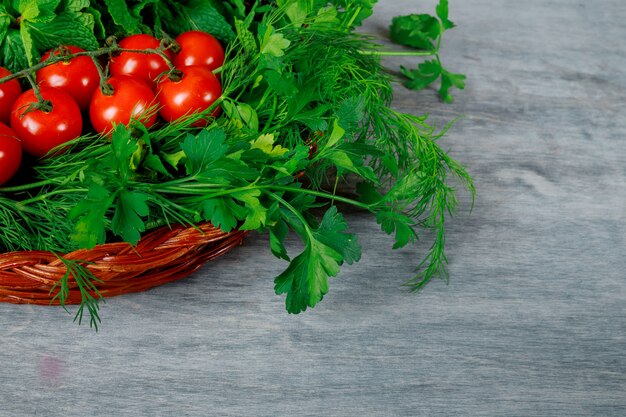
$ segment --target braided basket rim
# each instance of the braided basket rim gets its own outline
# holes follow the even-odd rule
[[[98,280],[93,283],[103,298],[147,290],[156,286],[184,278],[197,270],[207,262],[223,255],[242,243],[248,232],[235,229],[230,232],[225,232],[207,222],[188,227],[181,225],[163,226],[144,235],[136,246],[123,242],[115,242],[98,245],[92,249],[81,249],[61,255],[64,259],[78,261],[86,267]],[[67,268],[55,253],[47,251],[16,251],[0,253],[0,302],[18,304],[61,305],[55,286],[66,274]],[[82,295],[74,278],[69,276],[68,282],[69,292],[64,304],[81,304]],[[99,295],[92,293],[95,298]]]

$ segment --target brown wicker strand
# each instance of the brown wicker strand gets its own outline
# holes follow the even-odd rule
[[[94,284],[104,298],[123,294],[142,291],[186,277],[194,272],[207,262],[220,256],[242,243],[248,232],[236,230],[226,233],[207,222],[194,227],[175,226],[163,227],[145,235],[135,247],[125,243],[110,243],[97,246],[91,250],[83,249],[63,255],[65,259],[85,262],[86,266],[100,282]],[[59,305],[59,299],[53,299],[58,290],[50,291],[65,275],[66,269],[62,261],[53,253],[42,251],[22,251],[0,254],[0,302],[22,304]],[[81,304],[82,296],[74,279],[70,278],[68,282],[69,292],[65,304]]]

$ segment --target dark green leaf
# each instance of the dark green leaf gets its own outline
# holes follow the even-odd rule
[[[92,50],[98,48],[98,42],[94,34],[94,16],[87,13],[77,13],[65,12],[60,14],[53,20],[47,23],[36,23],[28,24],[28,29],[36,46],[39,51],[43,51],[54,48],[60,45],[69,44],[77,46],[88,50]]]
[[[269,229],[270,241],[270,247],[273,254],[277,257],[284,260],[289,261],[290,259],[287,253],[287,251],[284,245],[284,241],[289,231],[288,227],[284,220],[279,219],[276,224]]]
[[[138,33],[140,20],[136,17],[130,14],[126,0],[103,0],[107,6],[107,9],[112,18],[114,23],[122,28],[126,33],[131,34]]]
[[[186,31],[195,30],[203,31],[211,34],[223,41],[228,42],[235,38],[235,34],[232,27],[214,6],[210,0],[191,0],[184,2],[177,2],[171,1],[159,3],[159,11],[167,10],[167,14],[173,15],[173,17],[168,19],[164,18],[162,22],[168,32],[173,35],[177,35]]]
[[[0,60],[5,68],[12,72],[17,72],[28,67],[28,63],[23,41],[19,31],[14,29],[9,29],[5,39],[2,43],[2,47],[0,51]]]
[[[289,313],[296,314],[316,305],[329,290],[329,277],[337,275],[340,269],[339,264],[341,260],[341,255],[330,247],[313,238],[302,253],[293,259],[286,270],[275,279],[275,290],[277,294],[287,294],[286,301],[286,308]]]
[[[4,5],[0,4],[0,43],[1,45],[9,29],[11,22],[12,18],[8,11]],[[0,56],[0,62],[2,62],[2,58]]]

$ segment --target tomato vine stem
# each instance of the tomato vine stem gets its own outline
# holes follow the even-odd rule
[[[0,78],[0,84],[8,82],[14,79],[32,77],[32,73],[49,66],[57,63],[66,61],[77,57],[86,56],[95,59],[103,55],[110,55],[127,52],[128,53],[157,54],[162,57],[171,69],[174,69],[174,65],[169,58],[164,52],[168,47],[164,48],[133,49],[123,48],[114,43],[112,46],[106,47],[102,47],[92,51],[87,51],[64,55],[52,55],[46,60],[35,65],[2,78]]]

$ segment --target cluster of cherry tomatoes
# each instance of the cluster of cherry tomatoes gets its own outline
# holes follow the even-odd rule
[[[103,84],[97,66],[90,56],[78,56],[49,65],[37,71],[36,80],[41,97],[47,105],[42,107],[33,88],[23,93],[19,82],[15,79],[0,85],[0,184],[7,182],[18,170],[22,157],[22,150],[36,157],[43,157],[52,149],[81,135],[84,129],[83,115],[96,133],[107,134],[117,124],[128,124],[133,119],[141,121],[147,128],[154,125],[159,114],[168,123],[190,114],[207,110],[222,94],[221,83],[212,71],[222,66],[224,59],[224,51],[219,41],[209,34],[198,31],[189,31],[175,38],[180,50],[175,54],[168,49],[162,50],[177,70],[172,75],[168,75],[170,68],[162,55],[156,53],[122,52],[110,58],[108,65],[110,76]],[[160,41],[152,36],[141,34],[128,37],[120,41],[119,47],[129,50],[159,49]],[[75,46],[66,46],[64,53],[75,54],[85,51]],[[61,52],[58,48],[42,56],[42,62]],[[0,66],[0,78],[10,75],[9,71]],[[213,113],[214,117],[219,112],[218,108]]]

